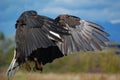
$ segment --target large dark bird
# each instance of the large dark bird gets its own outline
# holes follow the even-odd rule
[[[16,47],[14,51],[14,56],[12,61],[8,69],[7,74],[8,77],[11,77],[19,67],[20,66],[25,63],[27,71],[28,70],[38,70],[42,71],[42,66],[46,64],[47,63],[52,62],[54,59],[62,57],[65,55],[71,54],[72,52],[85,51],[89,51],[94,50],[96,49],[101,50],[101,46],[105,46],[105,42],[109,40],[106,38],[108,35],[107,33],[103,31],[103,27],[100,26],[100,25],[84,20],[83,20],[75,16],[65,14],[61,15],[54,19],[49,18],[49,17],[38,15],[36,11],[26,11],[24,12],[23,12],[16,22],[15,29],[16,27],[16,33],[15,37]],[[35,63],[34,67],[29,66],[29,62],[33,62]]]

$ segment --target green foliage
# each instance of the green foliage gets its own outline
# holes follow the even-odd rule
[[[6,55],[5,56],[5,62],[6,64],[10,64],[10,62],[11,62],[14,55],[14,48],[10,49],[8,54]]]
[[[59,72],[57,73],[62,72],[100,72],[115,73],[119,73],[120,71],[120,55],[116,55],[114,50],[108,50],[110,51],[103,52],[97,51],[93,52],[89,52],[83,53],[83,52],[79,54],[72,54],[62,58],[56,60],[49,64],[45,65],[44,72]]]
[[[0,53],[0,68],[2,65],[2,67],[6,65],[9,65],[12,60],[13,56],[13,49],[11,49],[8,54],[4,54],[1,50]]]
[[[120,72],[120,55],[115,55],[113,50],[112,52],[111,50],[106,53],[107,54],[100,55],[101,63],[101,65],[100,65],[103,70],[103,71],[108,72],[113,72],[111,73]]]
[[[0,68],[1,66],[5,66],[5,65],[10,63],[12,59],[13,55],[13,49],[15,44],[14,43],[14,38],[12,37],[5,38],[3,33],[1,31],[0,33]]]
[[[0,40],[4,40],[4,38],[5,38],[3,33],[1,31],[0,34]]]
[[[0,66],[2,66],[3,60],[3,53],[4,52],[0,51]]]

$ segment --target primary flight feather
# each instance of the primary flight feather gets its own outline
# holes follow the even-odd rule
[[[42,71],[42,65],[46,65],[45,64],[53,61],[54,59],[59,58],[74,52],[85,51],[89,51],[97,49],[100,50],[102,46],[105,46],[105,42],[109,40],[106,37],[110,35],[106,33],[100,25],[94,23],[89,21],[83,20],[75,16],[64,14],[60,15],[54,19],[45,16],[39,15],[38,15],[36,11],[30,10],[32,11],[26,11],[22,13],[16,22],[15,29],[16,27],[16,32],[15,39],[16,47],[14,50],[14,56],[12,61],[9,67],[7,72],[7,76],[10,78],[15,72],[19,67],[20,65],[25,64],[26,64],[26,69],[29,70],[33,69],[34,70],[38,70]],[[28,61],[33,61],[35,64],[33,68],[30,66]]]

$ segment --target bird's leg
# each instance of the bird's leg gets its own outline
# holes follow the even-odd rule
[[[29,63],[28,64],[28,60],[29,59],[25,58],[25,68],[27,71],[31,71],[31,67]]]
[[[36,70],[38,70],[42,72],[43,68],[43,67],[42,63],[39,63],[36,57],[35,59],[34,57],[35,65],[33,68],[34,72]]]

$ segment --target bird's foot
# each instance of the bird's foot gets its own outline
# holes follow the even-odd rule
[[[42,72],[43,71],[43,67],[42,63],[39,63],[35,57],[34,61],[35,59],[35,66],[33,68],[34,71],[38,70],[38,71]]]
[[[31,71],[31,67],[29,63],[27,62],[25,62],[25,68],[27,71]]]

